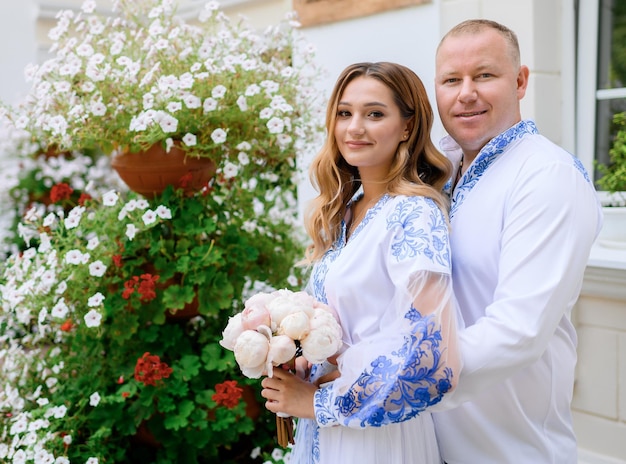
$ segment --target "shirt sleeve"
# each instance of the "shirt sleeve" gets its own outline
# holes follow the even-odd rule
[[[436,206],[417,197],[411,197],[396,204],[392,214],[387,217],[387,235],[383,238],[387,269],[377,271],[388,275],[395,288],[394,297],[381,312],[380,329],[377,333],[347,348],[337,360],[341,377],[317,390],[314,401],[316,420],[321,427],[339,425],[360,428],[399,422],[412,418],[430,406],[439,402],[445,394],[453,390],[460,367],[456,338],[455,302],[450,277],[448,230],[444,217]]]

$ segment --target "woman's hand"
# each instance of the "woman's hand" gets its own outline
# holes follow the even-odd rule
[[[263,389],[260,395],[266,399],[265,407],[270,411],[276,413],[280,412],[294,417],[314,419],[314,396],[318,387],[283,369],[279,368],[274,368],[272,377],[264,378],[261,383]]]

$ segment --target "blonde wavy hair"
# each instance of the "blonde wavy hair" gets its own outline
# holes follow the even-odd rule
[[[448,201],[442,190],[451,173],[451,162],[432,144],[431,133],[434,117],[426,91],[420,78],[410,69],[399,64],[387,62],[365,62],[349,65],[340,75],[331,94],[326,115],[326,129],[328,136],[323,146],[312,162],[309,171],[311,181],[319,194],[308,206],[305,218],[305,227],[313,242],[307,249],[305,261],[309,263],[319,260],[338,238],[341,232],[341,222],[346,212],[347,204],[361,185],[357,168],[348,164],[340,153],[334,134],[339,101],[347,85],[356,78],[362,76],[379,80],[391,90],[402,117],[409,122],[409,138],[399,143],[391,168],[385,180],[388,195],[426,196],[433,199],[446,214],[448,207]]]

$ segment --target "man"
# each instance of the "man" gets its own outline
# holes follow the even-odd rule
[[[551,464],[576,464],[577,448],[570,410],[576,361],[576,334],[569,315],[579,293],[590,250],[601,225],[601,209],[592,184],[580,161],[539,134],[533,122],[521,118],[520,104],[528,84],[529,68],[521,65],[517,36],[506,27],[488,20],[470,20],[457,25],[442,39],[436,54],[436,98],[440,117],[448,135],[440,146],[455,164],[457,175],[451,179],[451,237],[454,286],[465,326],[459,338],[464,365],[456,391],[434,416],[441,453],[448,464],[504,464],[508,463]]]

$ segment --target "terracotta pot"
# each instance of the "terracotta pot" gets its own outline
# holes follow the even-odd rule
[[[185,190],[190,191],[198,191],[213,178],[217,167],[214,162],[207,158],[195,158],[186,155],[185,151],[176,144],[167,152],[159,142],[145,151],[133,153],[127,152],[112,156],[111,165],[131,190],[144,196],[151,197],[161,194],[169,184],[177,188],[183,187],[183,178],[191,173],[191,179],[186,183]]]

